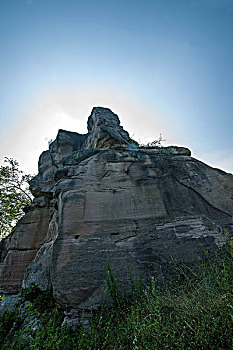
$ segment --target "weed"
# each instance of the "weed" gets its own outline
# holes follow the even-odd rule
[[[233,320],[233,299],[232,288],[233,274],[232,241],[228,241],[215,255],[214,260],[206,251],[206,261],[202,263],[199,271],[194,271],[190,268],[178,262],[173,266],[177,277],[176,281],[162,289],[157,288],[156,279],[152,277],[151,287],[143,290],[140,278],[136,283],[129,271],[129,277],[131,288],[128,293],[121,288],[119,280],[113,273],[108,259],[106,274],[106,282],[109,294],[113,300],[113,308],[104,304],[93,317],[88,331],[81,327],[74,330],[61,326],[63,315],[57,307],[55,302],[48,299],[45,309],[43,304],[46,299],[45,294],[33,289],[24,291],[24,300],[30,301],[28,315],[36,310],[41,314],[42,326],[33,330],[30,324],[22,330],[22,320],[18,319],[17,310],[5,313],[0,319],[0,339],[7,344],[2,349],[88,349],[94,350],[115,349],[119,350],[132,349],[162,350],[166,349],[173,350],[225,350],[233,348],[233,332],[232,328]],[[12,325],[18,322],[14,336],[10,337]]]

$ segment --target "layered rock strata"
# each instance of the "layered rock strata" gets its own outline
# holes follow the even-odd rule
[[[71,315],[75,315],[81,310],[96,309],[103,302],[105,287],[105,271],[108,257],[113,272],[118,278],[122,287],[129,288],[130,274],[136,279],[140,269],[144,283],[149,283],[153,275],[159,282],[162,277],[169,278],[171,258],[176,258],[189,265],[198,265],[205,247],[212,251],[222,244],[224,237],[224,228],[232,230],[233,200],[233,176],[218,169],[214,169],[191,157],[190,150],[182,147],[140,148],[120,125],[118,117],[107,108],[95,107],[88,120],[88,131],[86,135],[59,130],[57,138],[50,146],[48,151],[43,152],[39,160],[39,174],[31,181],[31,188],[35,198],[31,209],[17,225],[10,236],[3,241],[1,251],[0,279],[1,293],[16,293],[24,280],[23,285],[28,286],[34,283],[44,290],[52,288],[55,298]]]

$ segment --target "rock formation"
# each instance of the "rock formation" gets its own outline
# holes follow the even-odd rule
[[[182,147],[167,147],[155,148],[139,147],[121,126],[118,117],[107,108],[94,107],[88,121],[88,133],[84,135],[73,132],[59,130],[56,140],[49,146],[49,150],[42,153],[39,160],[39,174],[31,181],[31,190],[35,197],[31,208],[19,222],[8,237],[1,242],[0,291],[5,294],[17,294],[20,287],[35,284],[43,290],[52,289],[57,302],[73,316],[80,310],[96,309],[103,301],[105,286],[105,270],[108,255],[113,273],[118,277],[122,286],[129,288],[129,270],[135,279],[140,268],[144,283],[150,283],[151,276],[155,276],[159,284],[162,275],[169,278],[171,256],[189,265],[198,265],[204,249],[214,250],[219,246],[224,238],[224,228],[231,230],[233,210],[233,176],[218,169],[214,169],[191,157],[190,150]]]

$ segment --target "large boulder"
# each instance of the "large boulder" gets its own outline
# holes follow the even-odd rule
[[[101,303],[105,286],[105,268],[108,255],[114,273],[126,289],[129,281],[128,268],[136,279],[139,267],[145,283],[149,283],[152,275],[158,278],[169,269],[169,262],[172,256],[191,266],[198,264],[204,248],[212,250],[220,243],[222,238],[215,229],[231,223],[233,180],[232,176],[224,174],[188,156],[165,154],[145,150],[107,149],[103,150],[75,165],[64,165],[67,170],[66,175],[57,182],[55,188],[59,211],[58,234],[53,246],[51,269],[51,281],[55,297],[65,307],[74,307],[87,309],[97,307]]]
[[[159,284],[162,278],[169,278],[171,271],[171,260],[175,258],[190,266],[198,266],[205,248],[212,252],[224,243],[224,228],[231,230],[233,210],[233,176],[217,169],[212,168],[191,157],[191,152],[185,147],[140,148],[120,125],[118,117],[107,108],[94,108],[88,120],[88,135],[83,135],[61,131],[49,150],[43,153],[39,161],[39,175],[32,180],[33,193],[39,198],[49,201],[47,208],[37,208],[33,215],[33,221],[37,228],[33,233],[30,241],[26,239],[33,253],[25,259],[20,245],[7,244],[8,240],[20,241],[19,229],[22,237],[30,236],[30,225],[22,231],[18,223],[11,236],[5,240],[2,256],[1,291],[5,293],[16,293],[24,277],[24,287],[34,283],[44,290],[52,288],[55,297],[59,304],[76,315],[78,311],[95,309],[102,303],[106,286],[105,273],[108,259],[113,273],[117,276],[123,288],[129,288],[131,275],[136,280],[139,269],[145,284],[150,282],[153,275]],[[12,274],[19,263],[20,271],[11,283],[4,271]],[[18,259],[10,259],[13,249]],[[42,225],[40,217],[46,217]]]

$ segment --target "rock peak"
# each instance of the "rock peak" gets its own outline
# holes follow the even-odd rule
[[[120,146],[124,147],[129,145],[132,141],[129,136],[128,132],[124,130],[122,126],[120,126],[120,121],[117,115],[108,108],[100,107],[93,107],[91,114],[88,119],[87,125],[88,129],[88,136],[83,148],[89,149],[90,148],[108,148]]]
[[[94,128],[102,126],[106,126],[117,127],[120,125],[120,121],[117,115],[110,110],[109,108],[99,107],[94,107],[92,110],[91,115],[89,116],[87,124],[88,132],[92,132]]]

